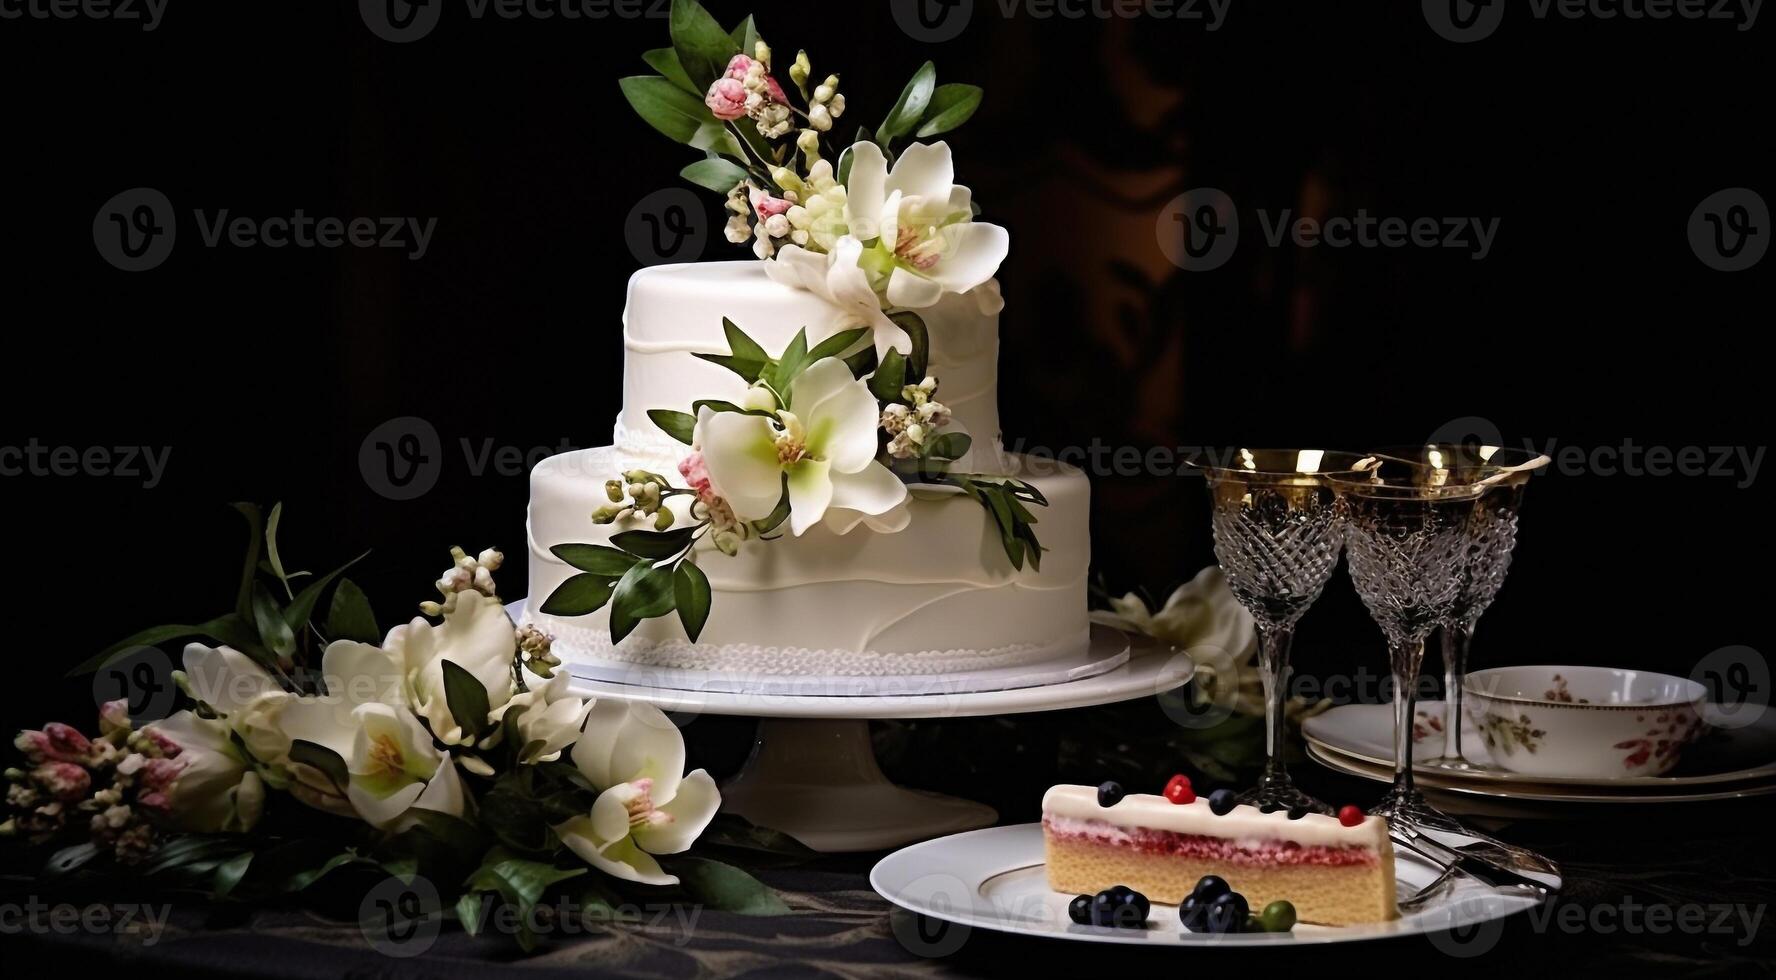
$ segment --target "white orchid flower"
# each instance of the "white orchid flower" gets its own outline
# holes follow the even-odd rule
[[[843,360],[828,357],[812,365],[793,382],[786,407],[778,411],[776,421],[758,415],[702,410],[694,438],[703,455],[713,488],[743,521],[767,518],[779,503],[787,477],[791,531],[798,537],[830,514],[835,531],[848,531],[861,519],[875,519],[882,530],[898,530],[905,522],[897,511],[908,497],[904,483],[876,460],[879,407],[866,382],[854,378]]]
[[[681,735],[665,714],[652,705],[605,699],[595,703],[572,753],[573,763],[599,793],[588,816],[572,818],[553,828],[565,845],[594,867],[621,879],[655,885],[675,885],[677,877],[665,872],[652,855],[679,853],[689,848],[720,808],[720,795],[712,778],[700,769],[684,775],[685,751]]]
[[[263,811],[264,786],[258,774],[232,741],[229,727],[223,720],[201,718],[191,711],[181,711],[145,727],[180,747],[177,756],[167,761],[178,770],[166,788],[166,820],[180,829],[196,832],[243,832],[254,827]]]
[[[948,143],[912,144],[902,151],[891,171],[879,146],[865,142],[851,147],[851,165],[847,182],[847,223],[850,235],[868,245],[859,262],[890,308],[920,309],[937,303],[946,293],[966,293],[990,281],[1008,254],[1009,235],[1001,226],[973,221],[969,188],[954,184],[954,168]]]
[[[254,757],[264,760],[280,755],[289,742],[278,729],[275,716],[281,704],[292,697],[272,674],[245,654],[226,646],[212,648],[198,643],[191,643],[185,648],[183,656],[182,686],[191,697],[208,705],[224,719],[225,727],[239,735]]]
[[[589,707],[586,701],[568,694],[568,673],[559,670],[545,685],[516,695],[494,713],[496,722],[512,720],[519,743],[518,761],[528,764],[557,761],[561,752],[577,740]]]
[[[911,336],[884,313],[881,301],[861,263],[865,246],[857,238],[848,235],[838,239],[830,252],[823,253],[791,244],[780,248],[775,258],[764,263],[767,275],[776,282],[811,292],[838,308],[842,313],[832,329],[834,333],[857,326],[869,326],[872,330],[878,360],[892,347],[906,354],[912,351]]]
[[[498,599],[476,592],[458,592],[454,607],[444,613],[442,622],[434,625],[421,616],[390,631],[381,649],[358,643],[338,653],[340,669],[346,673],[382,670],[379,654],[394,665],[403,681],[402,698],[429,725],[433,734],[447,746],[468,741],[461,721],[452,715],[443,680],[443,662],[447,660],[466,670],[486,688],[489,712],[498,711],[516,692],[511,670],[516,646],[515,626]],[[327,672],[331,675],[337,642],[327,649]]]

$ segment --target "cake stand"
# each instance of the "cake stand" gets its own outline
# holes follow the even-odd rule
[[[1075,651],[1075,657],[1115,662],[1114,668],[1098,673],[1075,669],[1070,677],[1039,669],[1033,676],[1050,682],[999,690],[956,690],[970,686],[961,680],[947,688],[940,678],[906,678],[906,693],[811,695],[774,687],[767,677],[751,692],[723,682],[718,690],[687,690],[677,687],[598,680],[574,674],[571,690],[580,696],[650,703],[675,715],[715,714],[760,718],[753,751],[741,771],[722,787],[723,809],[792,836],[814,850],[824,852],[873,851],[992,825],[998,813],[984,804],[894,785],[878,766],[868,730],[869,720],[958,718],[1087,707],[1159,695],[1186,684],[1195,669],[1189,656],[1164,644],[1094,624],[1089,651]],[[510,607],[515,620],[522,618],[522,599]]]

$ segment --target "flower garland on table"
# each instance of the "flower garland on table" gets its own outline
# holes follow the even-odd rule
[[[948,145],[912,143],[896,156],[894,141],[942,134],[969,120],[982,98],[976,85],[937,84],[934,66],[923,64],[874,131],[861,127],[842,149],[834,141],[834,121],[846,114],[846,100],[833,73],[816,83],[808,53],[799,51],[787,74],[805,108],[797,107],[772,74],[772,53],[749,18],[728,32],[695,0],[673,0],[670,19],[672,46],[643,55],[659,75],[624,78],[621,91],[639,114],[659,132],[706,152],[682,177],[725,196],[730,241],[750,241],[772,279],[819,295],[844,312],[851,325],[811,345],[804,329],[774,357],[730,319],[723,322],[729,351],[695,355],[733,371],[749,386],[741,403],[704,398],[684,410],[650,410],[649,419],[692,451],[678,464],[683,486],[649,470],[631,470],[606,483],[611,504],[592,515],[597,524],[634,523],[602,544],[562,543],[551,552],[578,571],[543,601],[541,613],[571,618],[609,606],[612,642],[626,638],[641,621],[676,612],[688,639],[696,642],[710,613],[711,585],[691,556],[700,540],[731,557],[749,540],[773,540],[784,525],[797,537],[819,523],[842,535],[862,524],[881,534],[906,528],[909,485],[959,489],[989,514],[1011,567],[1040,569],[1041,549],[1030,507],[1048,503],[1035,485],[1008,477],[950,472],[972,447],[969,435],[945,430],[952,420],[928,368],[929,335],[921,312],[950,295],[968,295],[986,313],[1002,305],[993,277],[1009,248],[1004,228],[978,221],[970,189],[956,184]]]
[[[97,738],[58,722],[15,738],[25,765],[8,769],[3,836],[60,848],[47,862],[54,873],[135,874],[228,897],[267,901],[352,872],[428,878],[456,917],[472,932],[500,902],[515,907],[523,924],[546,896],[610,910],[637,886],[648,896],[753,912],[783,911],[776,896],[738,868],[687,853],[697,841],[795,853],[794,841],[715,814],[721,800],[713,780],[701,769],[685,772],[685,748],[678,730],[657,707],[611,700],[585,701],[569,693],[546,634],[514,626],[497,596],[493,576],[503,561],[499,552],[452,549],[453,564],[435,584],[443,599],[420,603],[423,614],[380,638],[365,594],[337,569],[299,587],[308,573],[286,572],[277,548],[278,506],[262,524],[258,507],[237,505],[252,529],[236,610],[203,624],[157,627],[129,637],[76,669],[98,670],[147,645],[198,636],[172,678],[189,707],[145,724],[132,720],[127,699],[101,705]],[[527,924],[516,936],[527,950],[538,939]]]

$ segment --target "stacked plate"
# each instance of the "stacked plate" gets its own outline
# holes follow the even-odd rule
[[[1669,775],[1624,777],[1529,777],[1506,770],[1492,762],[1478,733],[1466,721],[1462,739],[1465,767],[1444,759],[1443,702],[1420,702],[1414,732],[1415,780],[1436,805],[1453,812],[1506,817],[1569,816],[1576,809],[1594,814],[1607,805],[1652,805],[1726,800],[1776,794],[1776,712],[1766,711],[1748,725],[1742,717],[1726,724],[1724,713],[1713,705],[1705,706],[1702,717],[1712,725],[1685,753],[1682,761]],[[1393,709],[1391,705],[1342,705],[1303,722],[1309,757],[1335,771],[1381,782],[1392,781]]]

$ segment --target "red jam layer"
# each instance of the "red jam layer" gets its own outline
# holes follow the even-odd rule
[[[1217,860],[1245,866],[1320,866],[1337,867],[1372,866],[1379,863],[1378,854],[1373,849],[1357,846],[1305,846],[1294,841],[1253,839],[1240,840],[1179,833],[1148,828],[1131,828],[1093,822],[1081,824],[1070,820],[1065,828],[1057,828],[1052,820],[1044,818],[1044,831],[1059,841],[1133,849],[1150,856]]]

